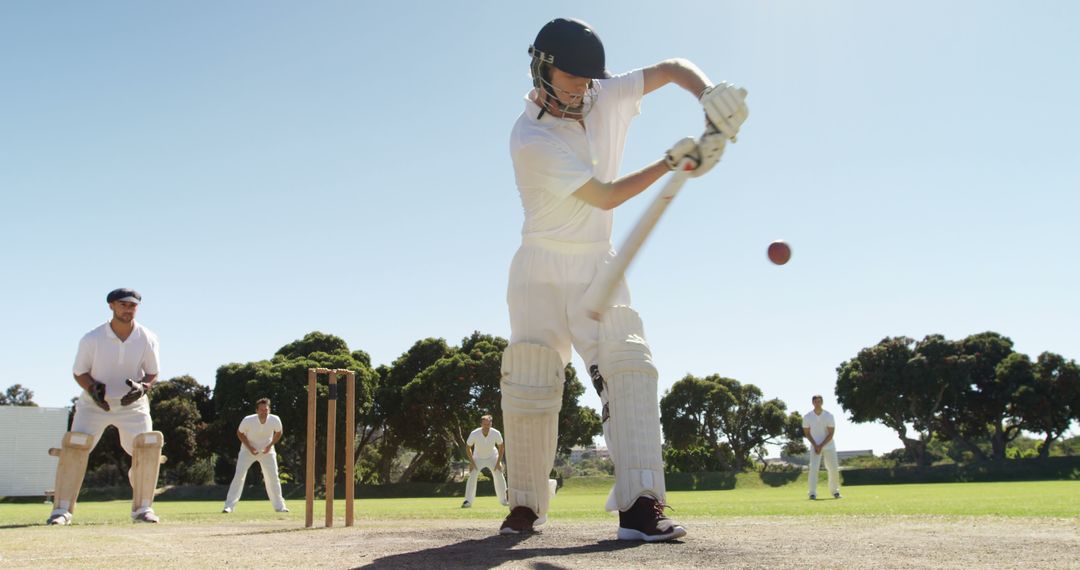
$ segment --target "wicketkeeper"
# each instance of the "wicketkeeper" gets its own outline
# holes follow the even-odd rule
[[[686,59],[673,59],[613,77],[606,68],[604,46],[594,30],[583,21],[559,18],[545,24],[529,48],[533,89],[525,97],[524,110],[511,130],[510,146],[517,186],[525,213],[521,244],[511,264],[507,297],[511,324],[511,340],[503,359],[501,384],[511,511],[499,530],[505,534],[529,532],[546,520],[549,503],[548,477],[554,461],[565,368],[573,346],[586,364],[603,403],[604,434],[615,466],[615,482],[606,509],[619,512],[618,539],[656,542],[686,535],[684,526],[665,516],[665,486],[661,449],[656,370],[639,315],[632,309],[625,281],[616,290],[611,307],[599,323],[587,318],[581,299],[601,268],[614,254],[611,242],[612,210],[649,187],[680,163],[700,177],[720,160],[727,141],[734,138],[747,115],[743,91],[726,83],[714,85],[702,71]],[[640,110],[642,97],[670,83],[678,85],[702,102],[707,120],[705,133],[698,139],[684,138],[658,159],[635,172],[618,174],[629,125]]]
[[[163,440],[162,433],[153,430],[147,393],[159,375],[159,344],[155,334],[134,320],[142,296],[131,289],[121,288],[108,293],[107,302],[112,312],[111,320],[87,333],[80,341],[73,369],[75,380],[83,390],[77,401],[71,429],[62,439],[54,493],[54,508],[46,523],[52,525],[69,525],[86,470],[89,454],[109,424],[117,428],[122,448],[132,457],[132,464],[128,474],[133,490],[131,518],[136,522],[158,523],[159,519],[152,507],[158,476]]]

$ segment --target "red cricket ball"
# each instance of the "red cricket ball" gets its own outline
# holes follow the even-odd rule
[[[784,240],[775,240],[768,246],[767,253],[768,257],[771,262],[777,265],[784,265],[790,260],[791,254],[791,248]]]

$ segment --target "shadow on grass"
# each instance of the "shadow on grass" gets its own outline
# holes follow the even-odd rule
[[[476,540],[467,540],[454,544],[412,552],[387,556],[357,568],[385,569],[431,567],[462,568],[493,568],[508,562],[522,561],[542,557],[563,557],[594,553],[614,552],[637,547],[646,543],[611,540],[605,540],[592,544],[564,547],[514,548],[534,535],[498,535]],[[537,562],[532,565],[537,568],[561,568],[551,564]]]

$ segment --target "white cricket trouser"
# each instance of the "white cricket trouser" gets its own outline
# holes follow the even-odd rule
[[[812,448],[809,451],[810,461],[808,479],[809,494],[816,496],[817,490],[818,476],[823,456],[828,475],[828,483],[830,494],[834,494],[839,493],[839,463],[836,448],[834,443],[831,442],[823,448],[820,454],[815,454]]]
[[[487,458],[474,458],[474,462],[478,468],[470,471],[467,483],[465,500],[472,504],[475,500],[478,476],[483,469],[488,469],[494,482],[496,494],[501,504],[506,504],[507,498],[507,486],[503,470],[495,470],[496,462],[496,457],[492,456]]]
[[[266,491],[273,508],[280,511],[285,508],[278,472],[276,453],[253,455],[246,446],[242,446],[238,456],[236,469],[229,490],[225,504],[225,508],[234,508],[240,500],[247,474],[253,462],[259,462],[262,472]]]
[[[569,243],[536,238],[525,238],[511,263],[507,296],[511,325],[510,343],[531,343],[546,346],[558,352],[564,365],[571,361],[571,348],[575,349],[589,367],[597,362],[599,324],[586,316],[582,303],[582,297],[602,265],[615,255],[609,242]],[[630,304],[630,294],[624,279],[614,291],[611,305]]]
[[[122,406],[119,398],[106,398],[111,410],[107,412],[101,409],[84,390],[77,401],[71,431],[89,434],[94,437],[94,447],[98,444],[105,429],[110,425],[117,427],[121,445],[125,452],[132,454],[134,438],[139,434],[153,431],[148,400],[145,395],[128,406]]]

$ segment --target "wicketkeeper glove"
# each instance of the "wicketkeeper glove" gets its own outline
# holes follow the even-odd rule
[[[122,397],[121,404],[125,406],[129,405],[143,396],[149,389],[149,385],[144,382],[136,382],[128,378],[125,383],[132,389]]]
[[[106,394],[106,387],[104,383],[93,381],[92,386],[87,391],[93,401],[96,404],[105,411],[110,411],[110,406],[105,398]]]

